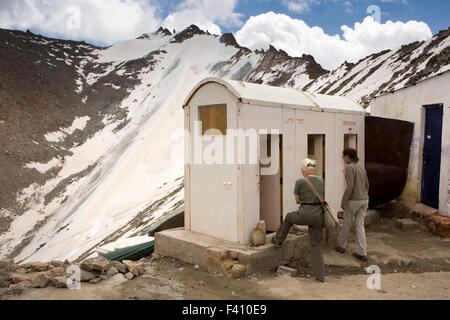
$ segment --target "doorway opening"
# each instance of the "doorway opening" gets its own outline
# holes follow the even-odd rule
[[[308,135],[308,158],[316,161],[317,163],[316,171],[316,175],[320,177],[325,181],[326,177],[325,162],[326,157],[325,140],[325,134],[316,134],[314,135]]]
[[[439,208],[439,191],[441,166],[442,144],[443,114],[443,104],[437,105],[425,106],[425,125],[424,138],[423,155],[422,178],[421,193],[422,203],[437,209]]]
[[[260,165],[260,220],[266,221],[265,222],[267,232],[273,232],[277,231],[281,224],[283,217],[283,151],[283,135],[260,135],[260,148],[261,152]]]

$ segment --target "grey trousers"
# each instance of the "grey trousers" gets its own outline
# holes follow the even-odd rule
[[[364,224],[369,202],[368,200],[364,200],[360,201],[349,201],[347,207],[344,211],[344,219],[343,226],[338,236],[337,242],[339,247],[346,249],[347,244],[347,240],[350,233],[353,219],[355,219],[356,229],[356,251],[358,255],[366,256],[367,254],[365,228]]]
[[[323,281],[325,271],[322,250],[322,246],[324,222],[324,216],[314,216],[302,214],[298,212],[291,212],[286,217],[276,234],[275,239],[280,242],[284,242],[292,225],[304,225],[309,226],[309,232],[311,248],[311,265],[316,279]]]

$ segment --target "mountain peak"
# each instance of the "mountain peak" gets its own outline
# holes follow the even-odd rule
[[[172,34],[167,28],[163,28],[162,26],[153,34],[160,34],[166,36],[171,36]]]
[[[172,34],[168,29],[164,28],[161,26],[158,30],[152,33],[148,33],[144,34],[136,39],[140,39],[139,40],[145,39],[149,39],[150,37],[150,35],[156,35],[167,36],[171,36]]]
[[[225,44],[228,45],[236,47],[240,47],[235,38],[233,34],[231,33],[224,33],[220,38],[220,42]]]
[[[191,38],[195,35],[202,35],[207,34],[206,32],[202,30],[197,26],[193,24],[191,25],[181,32],[175,35],[171,42],[176,43],[180,43],[186,40]]]

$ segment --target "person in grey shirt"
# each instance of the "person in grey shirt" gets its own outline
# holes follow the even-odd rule
[[[322,245],[324,222],[324,210],[320,201],[311,189],[305,179],[309,180],[317,190],[319,194],[324,195],[324,184],[322,179],[315,175],[316,167],[316,161],[309,159],[304,159],[301,164],[301,170],[304,178],[297,180],[294,191],[296,202],[300,206],[296,212],[292,212],[288,214],[274,237],[272,239],[272,243],[279,248],[285,240],[289,231],[293,225],[307,225],[309,228],[309,232],[311,247],[311,264],[315,277],[318,282],[324,282],[324,264],[322,252]]]
[[[346,188],[342,198],[341,207],[344,211],[343,226],[338,236],[337,243],[335,250],[341,253],[345,253],[347,244],[347,239],[351,229],[353,219],[355,219],[356,225],[356,252],[352,255],[362,261],[367,261],[367,254],[365,230],[365,218],[369,202],[369,184],[366,170],[361,166],[357,164],[359,161],[356,150],[348,148],[343,151],[343,159],[345,163],[345,174]]]

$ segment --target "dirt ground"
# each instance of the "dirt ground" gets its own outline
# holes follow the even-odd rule
[[[378,299],[401,300],[429,299],[434,300],[449,300],[450,290],[450,242],[419,230],[406,232],[395,229],[393,221],[386,220],[367,229],[369,259],[368,263],[361,263],[351,256],[354,248],[354,239],[350,240],[349,247],[345,255],[334,252],[331,245],[324,248],[324,256],[327,274],[325,283],[317,283],[312,276],[307,257],[297,265],[299,276],[279,275],[274,271],[253,275],[240,279],[233,279],[224,275],[207,273],[194,267],[171,258],[148,259],[146,263],[146,273],[142,276],[129,281],[119,274],[99,284],[83,284],[80,290],[57,289],[50,287],[43,289],[30,289],[19,296],[8,296],[9,300],[98,300],[184,300],[285,300],[300,299],[337,300],[341,299],[358,300],[374,300]],[[375,264],[381,269],[380,282],[380,289],[369,290],[367,286],[369,275],[364,268]]]

